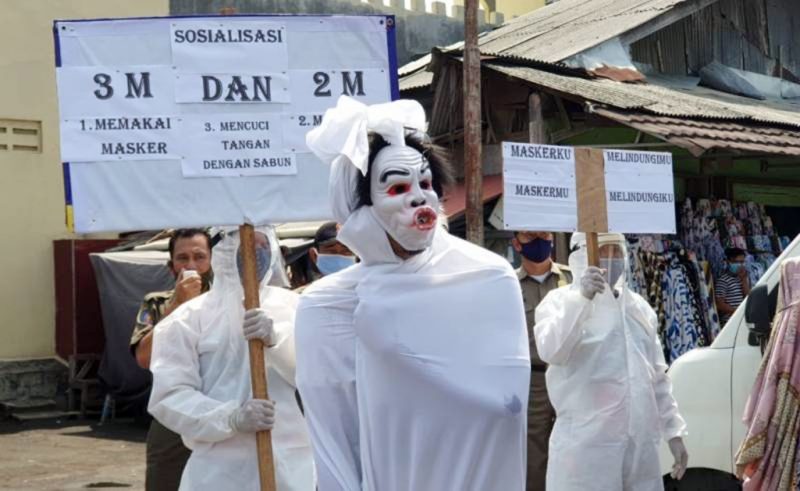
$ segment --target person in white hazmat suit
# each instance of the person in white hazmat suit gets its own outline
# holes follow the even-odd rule
[[[448,163],[425,137],[425,112],[416,101],[400,101],[368,107],[343,96],[336,107],[327,112],[321,125],[306,137],[310,148],[324,161],[332,164],[330,194],[336,220],[343,225],[337,238],[360,258],[359,263],[313,284],[302,296],[297,316],[297,379],[310,430],[321,491],[523,491],[525,486],[526,418],[530,364],[526,326],[519,283],[511,266],[500,256],[450,235],[439,223],[437,215]]]
[[[535,342],[541,358],[549,364],[546,381],[557,419],[551,436],[546,485],[549,491],[574,491],[597,490],[646,491],[663,489],[658,450],[661,437],[667,440],[674,458],[673,477],[680,479],[686,470],[688,456],[681,437],[686,434],[686,426],[672,395],[661,345],[658,339],[656,313],[642,297],[626,286],[627,256],[625,237],[620,234],[599,234],[600,267],[588,267],[585,234],[573,234],[572,244],[579,248],[568,257],[574,280],[572,284],[550,292],[536,309]]]
[[[155,332],[152,360],[153,387],[148,409],[151,414],[166,427],[178,433],[192,453],[181,478],[180,490],[217,490],[256,491],[260,489],[258,472],[255,432],[271,428],[277,487],[278,491],[313,491],[315,487],[312,452],[304,420],[295,397],[294,319],[298,296],[290,291],[267,285],[274,273],[281,274],[277,239],[271,228],[257,228],[255,236],[258,277],[260,281],[260,309],[244,310],[244,294],[240,276],[241,260],[238,231],[229,231],[215,247],[212,262],[215,273],[215,281],[209,292],[184,304],[159,324]],[[270,401],[252,399],[248,339],[260,339],[264,342]]]

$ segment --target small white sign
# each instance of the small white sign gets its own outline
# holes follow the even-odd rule
[[[280,115],[250,113],[246,114],[199,115],[185,116],[181,122],[181,133],[184,137],[180,144],[180,152],[183,156],[182,169],[185,176],[192,177],[246,176],[263,175],[293,175],[298,173],[294,156],[284,150]]]
[[[188,73],[183,72],[175,74],[175,102],[180,103],[249,104],[282,103],[289,103],[291,99],[289,87],[289,77],[285,72],[269,73]]]
[[[301,114],[283,115],[284,143],[285,150],[293,153],[304,152],[310,152],[305,141],[307,133],[315,127],[320,125],[323,117],[323,113],[305,113]]]
[[[79,119],[88,116],[110,116],[142,114],[170,114],[174,103],[173,87],[174,74],[171,68],[163,66],[142,65],[126,66],[67,66],[57,68],[60,119]]]
[[[174,116],[99,116],[92,118],[70,119],[63,120],[60,125],[62,159],[67,162],[89,162],[123,160],[167,160],[180,158],[176,148],[178,118]]]
[[[676,233],[675,205],[672,157],[671,153],[613,150],[604,150],[605,168],[605,180],[607,203],[609,232],[628,233],[657,233],[672,234]]]
[[[223,73],[235,73],[242,69],[286,70],[288,66],[287,32],[284,25],[272,22],[232,22],[227,19],[223,21],[189,20],[175,21],[171,23],[170,38],[173,66],[179,71],[198,72],[209,71]]]
[[[292,108],[296,111],[323,112],[334,105],[341,95],[346,95],[366,104],[374,104],[392,98],[385,82],[387,74],[385,69],[365,69],[354,67],[352,69],[330,70],[321,69],[317,70],[292,70],[290,88]]]
[[[574,148],[570,147],[503,142],[504,195],[503,200],[504,229],[511,230],[575,231],[577,227],[577,207]]]

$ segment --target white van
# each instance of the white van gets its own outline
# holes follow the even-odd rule
[[[733,490],[742,488],[735,476],[735,456],[747,429],[742,421],[745,406],[762,360],[761,341],[765,338],[758,333],[769,332],[769,323],[774,313],[774,304],[770,313],[769,304],[776,298],[780,277],[780,265],[785,259],[800,256],[800,235],[798,235],[756,284],[747,298],[739,307],[725,325],[711,346],[692,350],[680,357],[673,363],[668,372],[673,384],[673,392],[681,414],[687,422],[688,432],[685,442],[689,455],[689,470],[681,481],[666,480],[666,490],[692,491]],[[662,472],[666,477],[670,473],[673,459],[665,443],[661,449]]]

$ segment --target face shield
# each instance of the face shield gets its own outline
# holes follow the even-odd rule
[[[242,293],[241,272],[242,268],[241,245],[238,228],[232,227],[226,227],[220,231],[221,238],[214,247],[212,258],[212,267],[215,272],[215,281],[211,291]],[[255,227],[257,277],[259,281],[259,288],[271,283],[283,286],[285,277],[282,258],[277,237],[272,227],[266,226]]]
[[[624,235],[616,233],[598,233],[598,267],[604,270],[606,282],[613,287],[618,288],[625,284],[628,265],[627,245]],[[569,257],[569,265],[573,273],[573,284],[578,284],[578,280],[583,274],[588,266],[588,257],[585,233],[575,233],[572,237],[570,244],[574,250]]]

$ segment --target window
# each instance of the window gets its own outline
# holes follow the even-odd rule
[[[26,152],[41,153],[42,149],[41,126],[41,121],[16,120],[6,119],[0,119],[0,152]]]

